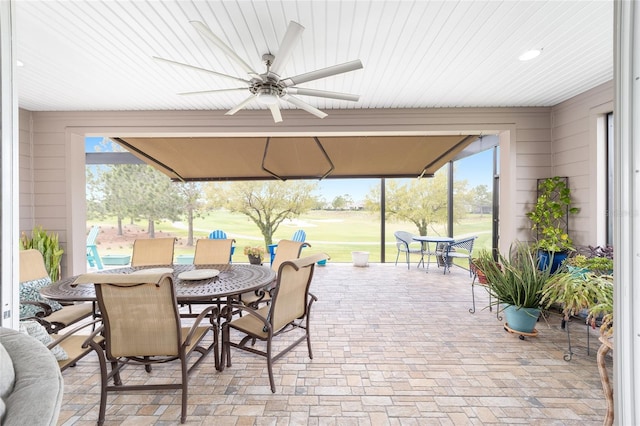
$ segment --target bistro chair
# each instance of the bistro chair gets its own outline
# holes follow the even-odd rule
[[[196,244],[193,265],[230,264],[230,258],[229,254],[235,240],[233,239],[197,239]]]
[[[136,239],[134,242],[131,262],[131,266],[148,266],[169,265],[173,265],[175,238],[170,238]]]
[[[316,262],[329,259],[328,255],[321,253],[299,259],[286,261],[281,263],[278,270],[276,284],[272,292],[271,303],[257,310],[241,304],[234,304],[233,308],[248,313],[230,322],[224,323],[222,327],[223,342],[222,355],[222,362],[231,368],[231,347],[246,351],[266,358],[271,391],[275,394],[275,387],[272,364],[304,340],[306,339],[309,357],[313,359],[310,337],[310,312],[312,304],[318,299],[308,291],[310,287]],[[272,353],[272,340],[279,335],[297,329],[302,330],[303,334],[287,347],[276,354]],[[258,340],[266,342],[266,350],[261,350],[246,344]],[[244,336],[237,342],[231,340],[231,328]]]
[[[201,312],[190,327],[182,327],[179,314],[174,284],[171,274],[85,274],[76,279],[75,284],[94,283],[99,308],[102,314],[103,324],[92,335],[104,335],[104,348],[92,339],[88,344],[97,352],[101,374],[101,392],[98,425],[102,425],[105,420],[107,393],[115,391],[165,390],[180,389],[182,393],[181,423],[185,423],[187,415],[188,383],[190,373],[213,349],[218,368],[217,354],[218,334],[217,326],[208,322],[204,325],[199,325],[215,308],[211,306]],[[151,373],[151,365],[175,361],[181,364],[179,381],[169,374],[169,382],[159,383],[160,377],[148,379],[153,383],[145,384],[135,383],[123,385],[120,371],[129,364],[144,365],[146,372]],[[201,346],[202,340],[213,331],[213,342],[208,346]],[[195,362],[188,368],[188,360],[195,351],[200,354]],[[108,362],[111,366],[111,371],[107,366]]]
[[[277,273],[281,264],[286,261],[298,259],[303,248],[312,246],[308,243],[289,240],[281,240],[278,244],[278,249],[275,257],[271,264],[271,269]],[[244,293],[240,296],[240,300],[246,305],[257,308],[260,303],[266,303],[270,301],[270,288],[265,289],[261,289],[254,292],[250,292]]]
[[[209,239],[227,239],[227,233],[221,230],[213,230],[209,235]],[[235,240],[233,240],[233,243],[230,249],[229,262],[230,263],[235,250]]]
[[[291,241],[301,242],[305,242],[306,240],[306,233],[304,230],[300,229],[295,232],[294,233],[291,239]],[[276,255],[276,251],[278,247],[278,244],[270,244],[268,247],[269,252],[270,256],[270,262],[273,264]]]
[[[20,320],[33,319],[43,325],[48,333],[56,333],[60,330],[95,314],[92,303],[62,304],[42,297],[39,292],[41,288],[48,286],[52,283],[47,271],[42,253],[35,249],[29,249],[19,251],[20,275],[19,291],[20,301]]]
[[[418,266],[422,263],[424,268],[424,253],[423,244],[413,240],[413,234],[405,231],[395,231],[394,234],[396,241],[397,253],[395,265],[397,266],[398,259],[401,253],[405,253],[404,254],[408,269],[410,269],[410,258],[411,254],[420,254],[420,260],[417,266]],[[419,248],[414,246],[419,243]]]
[[[462,258],[468,260],[468,268],[470,277],[473,277],[472,262],[472,254],[474,243],[478,236],[473,236],[471,237],[454,240],[453,242],[447,243],[441,251],[439,251],[442,259],[442,263],[444,270],[444,274],[450,271],[454,258]]]

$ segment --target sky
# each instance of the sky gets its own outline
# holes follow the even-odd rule
[[[493,152],[491,149],[455,162],[454,180],[467,180],[468,188],[472,188],[479,185],[486,185],[491,192],[492,184]],[[319,192],[324,199],[329,202],[339,196],[349,195],[353,201],[362,201],[371,188],[380,184],[380,179],[326,179],[318,182]],[[87,137],[85,140],[86,152],[96,152],[95,146],[100,144],[103,139],[102,137]]]

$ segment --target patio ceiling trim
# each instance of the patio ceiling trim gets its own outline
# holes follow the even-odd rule
[[[432,177],[436,171],[459,154],[476,139],[478,135],[452,135],[338,136],[311,137],[307,136],[235,137],[122,137],[113,139],[139,159],[161,171],[175,181],[212,181],[294,179],[355,178],[399,178]]]

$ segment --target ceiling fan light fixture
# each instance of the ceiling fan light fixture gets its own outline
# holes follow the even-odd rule
[[[277,103],[278,99],[278,95],[277,91],[272,88],[268,87],[263,87],[257,94],[257,99],[261,104],[269,106]]]
[[[520,55],[518,59],[521,61],[528,61],[533,59],[537,57],[542,53],[542,49],[533,49],[527,51]]]

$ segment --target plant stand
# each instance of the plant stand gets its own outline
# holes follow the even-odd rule
[[[535,337],[539,334],[538,333],[537,329],[532,330],[534,331],[530,333],[522,332],[517,330],[511,329],[508,325],[508,323],[505,323],[504,326],[505,331],[506,331],[513,334],[518,334],[520,340],[525,340],[525,336],[528,337]]]

